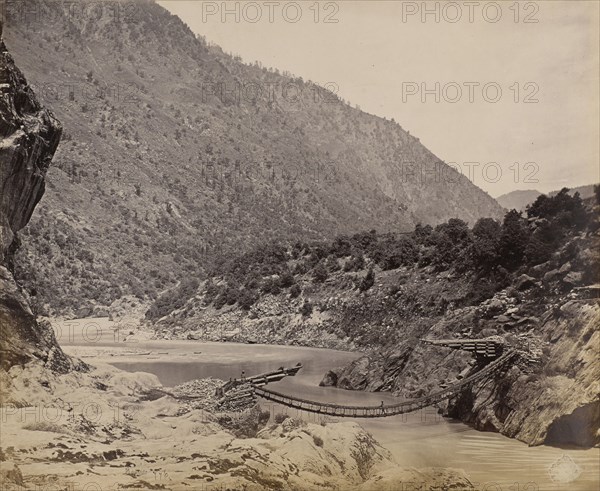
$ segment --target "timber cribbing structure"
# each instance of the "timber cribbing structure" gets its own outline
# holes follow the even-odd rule
[[[471,352],[478,358],[497,358],[502,355],[507,346],[500,340],[496,338],[484,338],[482,339],[442,339],[438,340],[424,339],[422,341],[428,344],[462,350]]]

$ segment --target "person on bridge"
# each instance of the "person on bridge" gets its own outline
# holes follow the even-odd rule
[[[381,401],[381,406],[380,404],[381,412],[384,413],[385,413],[385,410],[384,401]]]

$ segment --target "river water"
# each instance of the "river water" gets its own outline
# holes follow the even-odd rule
[[[442,418],[432,408],[409,414],[384,418],[355,420],[368,431],[385,447],[391,451],[397,461],[404,467],[449,467],[463,469],[479,491],[595,491],[599,489],[599,465],[600,449],[583,450],[548,447],[531,447],[498,434],[477,431],[459,422]],[[171,386],[196,378],[215,377],[227,380],[231,377],[239,377],[242,371],[250,375],[302,363],[303,367],[297,375],[269,385],[272,390],[306,399],[350,405],[378,405],[383,401],[390,403],[399,401],[388,394],[359,392],[317,386],[326,370],[346,364],[359,356],[358,354],[317,348],[227,343],[207,343],[192,341],[149,341],[137,343],[135,348],[150,353],[142,360],[118,361],[117,357],[107,360],[114,366],[129,371],[143,371],[155,374],[165,386]],[[273,414],[284,413],[313,422],[336,419],[291,409],[266,401],[261,401],[261,405]],[[106,343],[114,349],[115,344]]]

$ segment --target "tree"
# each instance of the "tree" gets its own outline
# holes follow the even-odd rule
[[[432,234],[427,240],[428,243],[434,246],[434,250],[431,260],[435,266],[448,267],[457,264],[457,260],[466,253],[469,248],[471,237],[467,223],[462,220],[456,218],[452,218],[445,223],[436,226]]]
[[[419,222],[415,227],[413,234],[418,243],[423,244],[427,243],[427,241],[433,232],[433,228],[429,224],[424,226]]]
[[[417,260],[418,254],[418,250],[417,245],[411,237],[401,237],[400,239],[390,238],[379,243],[374,255],[374,258],[381,267],[385,270],[395,269],[403,265],[411,265]]]
[[[587,224],[587,216],[584,205],[578,192],[571,196],[568,188],[564,188],[552,198],[545,195],[540,195],[532,204],[527,207],[527,216],[530,218],[545,218],[552,221],[563,228],[573,228],[581,229]]]
[[[472,230],[473,236],[473,240],[468,255],[474,268],[484,271],[490,271],[498,265],[500,257],[499,250],[501,231],[501,226],[497,221],[491,218],[481,218],[475,224]]]
[[[506,214],[503,221],[499,247],[502,265],[509,269],[515,269],[524,263],[526,249],[529,241],[530,233],[523,218],[520,213],[513,209]]]
[[[525,249],[525,261],[530,265],[540,264],[549,260],[554,249],[550,243],[542,241],[534,234],[530,239]]]

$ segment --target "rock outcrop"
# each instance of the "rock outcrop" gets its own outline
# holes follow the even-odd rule
[[[478,429],[496,431],[534,445],[574,445],[589,447],[600,444],[600,402],[598,396],[600,389],[600,361],[598,357],[600,310],[598,306],[571,300],[554,312],[550,311],[542,318],[534,333],[529,334],[531,343],[537,340],[544,350],[532,371],[524,370],[522,366],[514,366],[507,372],[490,381],[480,383],[462,393],[460,397],[451,401],[447,409],[449,415],[474,425]],[[532,407],[536,410],[532,418]]]
[[[45,174],[59,142],[61,134],[61,126],[51,113],[40,105],[22,73],[15,65],[1,38],[2,28],[0,23],[0,135],[2,139],[0,143],[0,340],[0,368],[7,370],[15,364],[22,364],[36,358],[42,360],[52,370],[63,371],[70,369],[71,362],[57,344],[50,326],[36,321],[25,294],[15,281],[12,274],[12,256],[18,246],[17,232],[26,225],[44,192]]]

